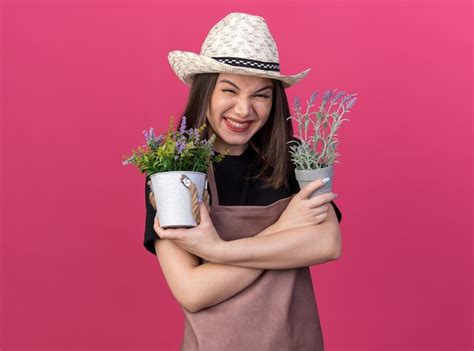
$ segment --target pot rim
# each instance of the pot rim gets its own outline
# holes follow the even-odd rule
[[[294,171],[297,172],[304,172],[320,170],[327,169],[335,166],[333,165],[329,165],[329,166],[313,169],[306,169],[300,170],[302,169],[296,169],[295,167]]]
[[[158,175],[167,174],[184,173],[191,174],[206,175],[208,174],[204,172],[190,171],[166,171],[164,172],[158,172],[154,173],[149,176],[150,177]]]

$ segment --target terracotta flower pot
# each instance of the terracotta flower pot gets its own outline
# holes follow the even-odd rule
[[[207,175],[206,173],[190,171],[171,171],[152,174],[150,177],[152,184],[152,190],[156,200],[156,209],[161,228],[176,228],[183,227],[187,228],[194,227],[198,225],[192,214],[192,200],[191,191],[181,182],[181,176],[184,175],[190,179],[196,188],[199,202],[202,202]]]
[[[326,177],[332,178],[325,184],[321,187],[315,190],[310,196],[310,198],[314,197],[323,193],[332,192],[332,185],[334,170],[334,165],[327,166],[319,169],[307,170],[301,170],[295,169],[295,175],[301,189],[313,181],[317,179],[322,179]]]

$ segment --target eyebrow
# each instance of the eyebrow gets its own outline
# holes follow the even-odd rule
[[[234,83],[228,80],[224,79],[223,79],[218,82],[220,83],[227,83],[233,85],[235,88],[240,90],[240,88]],[[267,89],[272,89],[274,88],[270,85],[268,85],[254,92],[257,93],[258,93]]]

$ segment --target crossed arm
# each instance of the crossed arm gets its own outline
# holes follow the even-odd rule
[[[183,307],[193,313],[221,302],[235,295],[247,287],[260,276],[265,269],[287,269],[308,266],[336,259],[340,256],[341,248],[341,240],[338,222],[334,209],[331,205],[326,220],[318,225],[282,230],[275,225],[271,225],[253,237],[224,242],[219,254],[210,262],[199,265],[198,257],[180,248],[170,240],[163,239],[155,241],[155,247],[159,261],[168,283],[174,295]]]

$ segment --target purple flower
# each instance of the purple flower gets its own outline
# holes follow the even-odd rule
[[[353,97],[348,103],[347,102],[346,109],[348,109],[352,108],[355,103],[357,99],[357,97]]]
[[[353,95],[349,94],[345,96],[344,97],[341,101],[341,102],[339,103],[344,104],[353,98]]]
[[[330,99],[333,94],[333,91],[329,90],[327,90],[324,92],[323,99],[323,104],[325,104],[328,99]]]
[[[297,95],[294,99],[294,105],[296,109],[296,110],[300,110],[301,105],[300,104],[300,100],[298,96]]]
[[[347,92],[343,91],[341,91],[335,95],[332,100],[333,103],[337,103],[337,101]]]
[[[154,133],[154,129],[151,127],[148,133],[145,129],[143,132],[144,135],[146,140],[146,144],[152,148],[155,148],[163,142],[164,138],[164,136],[163,135],[159,135],[157,138]]]
[[[143,132],[146,142],[147,141],[148,143],[149,139],[149,133],[145,130]]]
[[[164,141],[164,137],[163,135],[159,135],[158,137],[154,139],[154,140],[156,144],[160,144]]]
[[[182,137],[176,142],[176,149],[178,154],[181,154],[185,148],[186,146],[186,139]]]
[[[311,104],[313,103],[316,98],[318,91],[314,91],[311,96],[309,102]]]
[[[186,124],[186,116],[183,116],[181,122],[180,128],[179,129],[180,133],[184,133],[185,132]]]

